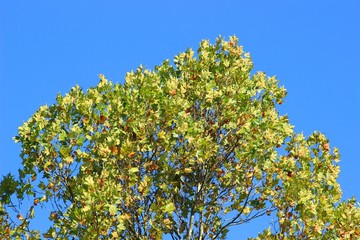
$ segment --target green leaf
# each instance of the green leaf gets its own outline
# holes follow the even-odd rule
[[[18,136],[16,136],[11,139],[13,139],[15,143],[17,143],[21,141],[21,138]]]
[[[67,134],[63,129],[59,135],[59,138],[57,138],[61,141],[65,141],[67,137]]]
[[[34,218],[35,211],[34,210],[34,206],[31,206],[30,210],[29,215],[30,218]]]
[[[171,202],[167,204],[164,209],[165,213],[171,213],[176,209],[174,204]]]
[[[85,137],[83,136],[79,136],[81,137],[77,138],[76,143],[77,145],[82,146],[85,140]]]
[[[118,209],[117,208],[115,205],[110,205],[109,209],[109,213],[112,215],[116,215]]]
[[[10,173],[5,176],[3,176],[3,178],[1,182],[0,183],[0,194],[1,202],[5,203],[6,204],[10,203],[10,198],[12,194],[14,194],[19,184],[19,182],[15,180],[13,176]]]

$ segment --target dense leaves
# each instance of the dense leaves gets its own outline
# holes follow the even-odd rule
[[[253,66],[249,54],[244,53],[235,36],[226,41],[219,37],[214,45],[204,40],[195,54],[191,49],[176,56],[172,64],[168,59],[151,71],[141,66],[134,72],[127,73],[124,85],[114,84],[101,75],[99,84],[85,92],[77,85],[65,96],[58,95],[54,105],[41,107],[19,130],[15,140],[22,145],[23,168],[19,170],[19,181],[8,175],[1,183],[1,234],[6,237],[25,236],[37,239],[39,232],[32,230],[29,224],[36,215],[36,209],[47,208],[51,227],[42,236],[48,238],[75,239],[160,239],[167,235],[175,239],[224,239],[231,226],[246,223],[255,218],[269,216],[273,219],[271,226],[260,235],[257,239],[314,239],[353,238],[360,235],[360,213],[356,201],[340,202],[341,192],[337,179],[339,168],[336,164],[339,160],[338,149],[330,149],[330,144],[323,134],[316,132],[308,137],[293,132],[293,127],[286,116],[280,116],[275,106],[282,103],[286,92],[275,77],[268,77],[262,72],[251,74]],[[15,201],[30,201],[29,210],[21,215]],[[17,213],[18,218],[15,222],[10,217],[12,212]]]

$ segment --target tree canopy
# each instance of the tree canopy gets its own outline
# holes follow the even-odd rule
[[[219,36],[214,44],[204,39],[196,52],[190,49],[150,70],[141,66],[134,71],[127,73],[124,84],[115,84],[101,75],[98,85],[85,91],[79,86],[74,86],[66,96],[58,95],[54,105],[40,107],[30,119],[19,128],[15,141],[21,143],[22,166],[18,176],[5,175],[0,185],[0,236],[7,238],[92,239],[162,239],[165,235],[175,239],[224,239],[231,226],[244,224],[256,218],[269,216],[272,220],[268,229],[259,229],[260,234],[253,239],[353,239],[360,236],[360,210],[355,198],[341,201],[341,191],[337,178],[340,170],[337,163],[340,158],[337,148],[331,148],[329,141],[321,132],[315,132],[308,136],[295,132],[286,115],[280,115],[276,108],[282,102],[287,92],[275,77],[269,77],[263,72],[252,73],[253,65],[251,58],[238,43],[238,39],[234,36],[227,41]],[[46,209],[51,226],[47,231],[42,233],[31,224],[36,218],[40,208]]]

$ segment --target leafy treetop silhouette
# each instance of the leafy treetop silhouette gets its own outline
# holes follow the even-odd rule
[[[160,239],[166,235],[176,239],[224,239],[231,226],[247,223],[255,218],[269,216],[274,221],[255,239],[331,239],[342,238],[353,239],[360,236],[360,212],[355,199],[341,201],[341,191],[337,179],[340,170],[337,164],[340,158],[338,149],[330,147],[328,139],[321,133],[315,132],[308,137],[295,133],[286,115],[280,116],[275,107],[283,102],[286,92],[275,77],[268,77],[262,72],[251,74],[253,64],[249,54],[245,53],[234,35],[227,41],[220,37],[212,44],[206,40],[202,41],[196,53],[190,49],[176,56],[172,64],[168,59],[151,71],[141,66],[134,72],[127,73],[124,85],[111,83],[101,74],[99,84],[85,92],[77,85],[66,96],[57,95],[55,104],[41,107],[19,130],[14,140],[21,143],[22,167],[19,171],[19,178],[7,174],[1,183],[0,235],[6,238],[21,238],[38,239],[41,235],[46,238],[79,239]],[[37,208],[47,208],[51,226],[44,234],[33,228],[31,222],[37,217]],[[19,208],[18,202],[27,203],[28,208]]]

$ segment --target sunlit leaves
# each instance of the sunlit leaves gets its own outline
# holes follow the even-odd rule
[[[175,209],[175,207],[173,203],[171,202],[167,204],[166,204],[164,208],[164,212],[167,213],[172,213]]]
[[[286,115],[280,116],[275,106],[283,103],[286,91],[275,77],[269,77],[263,72],[251,73],[253,65],[249,54],[244,52],[235,36],[226,41],[219,37],[214,45],[204,39],[196,52],[190,49],[174,57],[173,64],[168,59],[151,71],[142,66],[126,74],[124,85],[115,84],[100,75],[99,85],[84,91],[77,85],[66,95],[57,95],[55,104],[41,107],[19,130],[14,140],[21,143],[23,164],[18,181],[9,175],[1,183],[0,188],[4,214],[0,216],[6,236],[23,236],[30,233],[27,227],[18,228],[8,220],[7,210],[11,208],[11,195],[16,194],[21,201],[26,194],[32,205],[25,213],[18,212],[19,226],[25,226],[31,218],[37,216],[36,208],[43,207],[49,210],[49,216],[52,226],[43,236],[48,238],[115,239],[162,239],[166,233],[177,239],[224,239],[230,226],[245,223],[260,216],[269,216],[275,219],[272,228],[259,235],[259,239],[311,238],[318,239],[323,237],[329,239],[357,236],[360,217],[358,207],[352,199],[349,203],[339,203],[341,192],[337,179],[339,168],[336,164],[340,158],[337,148],[332,149],[329,142],[323,134],[316,132],[307,137],[295,133]],[[346,218],[342,211],[351,217]]]

